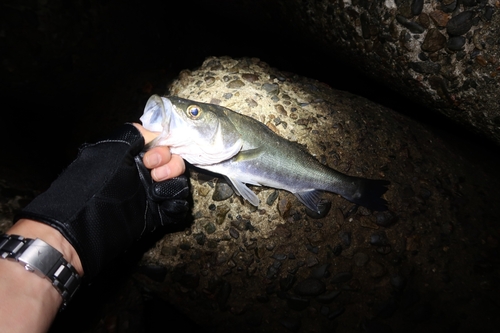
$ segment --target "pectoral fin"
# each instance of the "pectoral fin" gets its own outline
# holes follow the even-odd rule
[[[237,179],[226,177],[230,182],[238,195],[240,195],[246,200],[252,204],[252,205],[257,207],[259,204],[259,200],[256,194],[244,184],[244,183]]]
[[[294,194],[305,206],[314,211],[320,213],[319,207],[322,192],[318,190],[312,190],[310,191],[298,192],[294,193]]]
[[[242,162],[256,159],[256,158],[260,157],[264,150],[262,147],[257,147],[259,148],[255,148],[241,151],[234,157],[232,162]]]

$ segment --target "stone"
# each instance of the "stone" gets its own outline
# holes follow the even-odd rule
[[[294,291],[297,295],[306,296],[317,296],[323,293],[326,289],[326,287],[324,283],[320,280],[316,278],[309,278],[297,283],[298,284],[294,287]]]
[[[472,20],[475,14],[471,11],[465,11],[451,18],[448,22],[446,26],[447,33],[454,36],[462,35],[469,31],[473,24]]]
[[[435,52],[441,50],[445,45],[447,40],[445,36],[444,35],[440,33],[438,29],[433,28],[428,31],[424,40],[421,46],[421,50],[428,52]]]

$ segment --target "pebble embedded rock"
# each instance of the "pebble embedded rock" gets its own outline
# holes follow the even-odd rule
[[[432,318],[434,310],[425,305],[428,299],[448,318],[465,309],[481,320],[473,322],[481,328],[488,324],[487,315],[491,309],[479,306],[472,308],[461,287],[466,285],[477,298],[485,292],[496,294],[498,286],[487,281],[494,271],[498,242],[495,237],[493,217],[500,215],[494,194],[499,180],[480,165],[472,163],[418,123],[350,93],[334,90],[318,81],[279,71],[254,58],[233,59],[226,57],[206,59],[199,69],[184,73],[171,87],[172,93],[187,98],[221,104],[275,126],[281,135],[300,144],[323,163],[353,175],[392,180],[386,196],[390,207],[388,212],[375,212],[355,205],[335,194],[324,194],[332,207],[323,218],[311,218],[295,196],[285,191],[260,187],[251,187],[262,203],[256,208],[234,195],[223,201],[214,201],[211,194],[218,184],[195,168],[190,170],[193,199],[192,221],[164,237],[144,254],[141,265],[162,267],[166,274],[162,282],[153,282],[139,270],[134,276],[135,282],[145,286],[149,293],[158,293],[200,326],[225,328],[229,331],[251,326],[252,332],[285,329],[280,321],[293,311],[301,314],[301,326],[321,331],[320,327],[334,323],[341,329],[357,327],[362,314],[378,314],[396,332],[405,326],[402,311],[420,319]],[[275,94],[264,93],[261,87],[264,83],[277,84],[279,89]],[[238,78],[246,85],[238,89],[226,87],[227,83]],[[245,80],[241,76],[252,72],[260,78]],[[427,322],[416,321],[416,329],[423,329]],[[308,119],[307,125],[297,125],[297,119]],[[288,115],[275,108],[276,103],[282,105]],[[437,77],[433,82],[438,88],[442,83]],[[434,324],[444,329],[445,320]],[[307,288],[300,284],[306,281],[313,281]],[[433,287],[448,292],[435,293]],[[256,105],[249,106],[248,99],[255,101]],[[0,198],[0,206],[5,205],[5,200]],[[296,287],[304,295],[295,294]],[[208,75],[215,80],[203,80]],[[207,194],[199,195],[206,188]]]
[[[298,32],[319,41],[321,47],[337,56],[361,72],[370,75],[374,80],[411,99],[415,103],[441,114],[485,136],[500,145],[500,134],[495,123],[500,114],[497,106],[500,93],[498,88],[500,76],[498,66],[486,60],[500,58],[500,44],[496,43],[496,31],[500,31],[500,19],[498,3],[493,0],[475,1],[435,0],[426,1],[418,0],[385,1],[373,3],[368,7],[363,1],[341,2],[332,3],[326,0],[311,2],[275,0],[280,4],[284,17],[296,23]],[[453,91],[443,94],[430,83],[436,75]],[[484,40],[476,42],[469,36],[480,32],[491,41],[486,48]],[[422,51],[432,63],[419,64],[416,60],[422,57]],[[478,48],[486,54],[476,55]],[[475,88],[471,88],[469,82],[474,82]],[[460,50],[455,56],[450,54]]]

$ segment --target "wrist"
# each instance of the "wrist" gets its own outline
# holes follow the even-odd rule
[[[15,223],[6,233],[19,235],[27,238],[40,239],[47,243],[63,254],[64,259],[70,263],[76,270],[81,277],[84,273],[80,259],[75,249],[58,230],[48,225],[33,220],[25,219],[21,219]]]
[[[0,304],[0,310],[2,320],[0,324],[0,331],[4,332],[46,332],[50,326],[51,319],[57,314],[62,302],[62,298],[49,281],[34,274],[28,274],[24,267],[15,262],[8,260],[0,260],[0,291],[3,300]]]

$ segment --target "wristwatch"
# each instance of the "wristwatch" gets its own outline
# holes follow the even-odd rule
[[[80,276],[72,265],[64,259],[62,254],[50,245],[40,239],[33,239],[27,238],[17,235],[10,235],[4,234],[0,236],[0,258],[17,261],[23,265],[27,271],[33,272],[39,276],[49,280],[62,297],[63,303],[60,310],[64,309],[80,286],[81,280]]]

